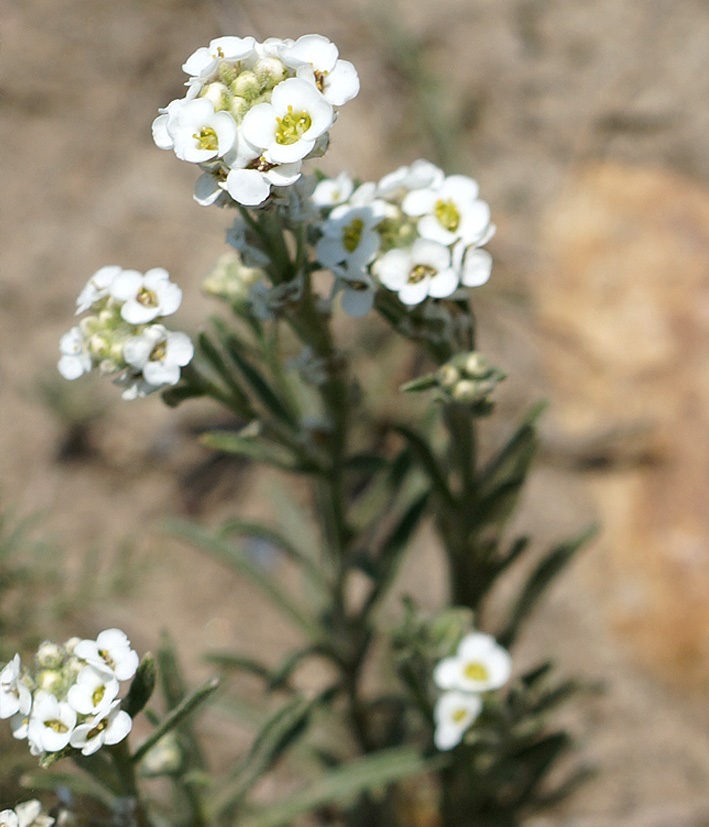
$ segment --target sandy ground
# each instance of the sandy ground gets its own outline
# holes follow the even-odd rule
[[[325,167],[371,178],[433,150],[410,84],[392,61],[388,24],[399,21],[408,32],[403,54],[416,55],[439,79],[443,108],[457,125],[457,170],[476,176],[498,222],[495,283],[479,303],[484,342],[511,374],[501,408],[509,420],[529,401],[550,392],[540,366],[545,345],[535,330],[529,304],[546,254],[540,244],[543,216],[580,162],[598,158],[671,169],[705,186],[709,181],[709,52],[709,10],[703,0],[659,0],[647,5],[624,0],[443,0],[434,6],[415,0],[392,5],[334,0],[319,7],[297,0],[252,3],[148,1],[3,0],[0,51],[0,114],[2,198],[0,312],[0,478],[4,507],[20,514],[41,512],[43,528],[62,552],[66,578],[63,594],[86,632],[115,623],[124,626],[141,650],[155,645],[163,626],[174,634],[196,678],[206,671],[198,656],[208,646],[236,646],[269,651],[283,648],[291,632],[272,618],[254,625],[264,609],[243,584],[155,529],[161,519],[175,511],[213,520],[241,507],[259,510],[259,492],[232,468],[205,483],[194,471],[207,455],[194,446],[191,428],[207,414],[200,408],[167,411],[157,399],[124,405],[106,382],[67,387],[55,375],[57,339],[72,323],[74,297],[90,274],[107,262],[140,269],[164,265],[189,297],[179,315],[183,326],[194,330],[210,309],[198,286],[223,246],[227,216],[192,203],[193,170],[152,145],[149,127],[157,108],[181,94],[180,64],[195,48],[221,33],[292,36],[317,30],[331,37],[360,70],[363,92],[343,111]],[[635,665],[632,643],[614,633],[603,610],[598,572],[602,559],[598,543],[559,585],[523,640],[523,658],[554,656],[564,669],[606,682],[607,693],[584,702],[571,718],[584,739],[583,756],[599,765],[601,773],[558,812],[534,823],[541,825],[652,827],[701,827],[709,824],[709,711],[700,686],[679,683]],[[535,476],[519,519],[549,541],[597,516],[583,476],[548,461]],[[96,412],[85,457],[61,461],[70,422],[84,411]],[[133,550],[129,564],[119,550],[126,541]],[[410,562],[408,575],[415,583],[417,562]],[[90,593],[88,613],[80,602]]]

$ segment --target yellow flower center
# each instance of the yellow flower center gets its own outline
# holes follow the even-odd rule
[[[65,733],[68,731],[68,727],[59,720],[57,719],[53,719],[51,720],[46,720],[44,723],[45,727],[50,729],[58,733]]]
[[[94,706],[97,706],[102,700],[105,694],[105,686],[101,685],[95,689],[92,695],[92,701]]]
[[[312,126],[312,120],[310,116],[306,111],[294,112],[292,106],[288,106],[288,112],[281,118],[277,117],[278,126],[275,137],[278,144],[283,145],[291,145],[296,143],[301,139],[303,135]]]
[[[104,730],[107,728],[108,724],[107,720],[103,719],[92,729],[87,733],[87,740],[90,740],[94,738]]]
[[[156,344],[151,353],[149,359],[151,361],[158,362],[163,360],[166,356],[167,344],[164,339]]]
[[[358,246],[362,237],[364,226],[364,221],[360,218],[355,218],[344,230],[342,238],[343,245],[348,252],[353,252]]]
[[[462,708],[456,708],[452,713],[451,718],[454,723],[459,724],[465,720],[468,714],[466,709]]]
[[[415,284],[420,282],[426,278],[435,276],[437,272],[434,268],[428,265],[419,264],[414,266],[410,272],[408,279],[408,284]]]
[[[218,138],[215,130],[211,127],[203,127],[198,133],[194,133],[192,137],[194,138],[198,145],[198,149],[205,150],[214,151],[218,150]]]
[[[141,287],[136,297],[137,302],[143,306],[148,307],[158,307],[158,300],[154,291],[149,290],[145,287]]]
[[[441,225],[450,232],[454,232],[458,228],[460,221],[460,215],[455,205],[452,201],[444,201],[440,198],[436,203],[434,210],[435,216]]]
[[[489,677],[489,672],[485,665],[479,662],[467,662],[464,668],[463,672],[466,678],[473,681],[477,681],[481,682],[486,681]]]
[[[108,650],[98,650],[98,654],[111,670],[115,669],[115,661],[111,657]]]

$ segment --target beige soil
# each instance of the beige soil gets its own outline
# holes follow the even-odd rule
[[[410,85],[392,63],[382,15],[388,8],[413,39],[405,48],[418,55],[442,81],[444,110],[460,115],[459,170],[476,176],[499,225],[494,283],[479,292],[483,343],[510,374],[500,407],[508,424],[537,397],[554,394],[540,368],[546,345],[535,329],[528,299],[546,265],[542,220],[579,163],[597,158],[672,169],[705,186],[709,183],[709,9],[703,0],[595,0],[443,0],[437,3],[401,0],[398,11],[385,3],[272,0],[250,3],[166,0],[3,0],[0,51],[1,171],[2,186],[0,332],[0,480],[5,508],[19,514],[42,513],[42,529],[61,551],[65,574],[64,599],[75,604],[61,631],[88,634],[114,623],[126,629],[140,650],[156,646],[161,628],[172,632],[194,681],[208,673],[199,655],[213,646],[277,654],[294,636],[236,577],[158,531],[160,520],[176,513],[214,522],[240,508],[263,513],[268,492],[233,466],[199,475],[194,471],[209,455],[195,446],[192,428],[212,415],[196,405],[169,412],[157,399],[123,404],[109,383],[64,384],[55,374],[57,339],[71,325],[75,297],[89,275],[107,262],[140,269],[164,265],[182,286],[187,297],[178,319],[193,331],[211,310],[198,285],[223,248],[228,215],[192,203],[193,169],[153,147],[149,128],[157,108],[182,94],[180,65],[193,49],[221,33],[292,36],[316,30],[331,37],[361,71],[362,93],[342,112],[325,165],[332,172],[344,167],[364,178],[376,178],[393,167],[432,152]],[[709,714],[705,685],[637,664],[633,638],[614,632],[604,600],[604,543],[596,543],[558,585],[522,640],[519,660],[554,657],[564,671],[604,681],[607,692],[580,703],[569,719],[584,738],[583,757],[599,765],[600,774],[557,812],[534,823],[583,827],[700,827],[709,825]],[[574,531],[598,515],[582,472],[569,470],[576,453],[549,424],[549,450],[528,491],[518,522],[544,542]],[[61,461],[68,431],[61,409],[99,413],[88,432],[92,448],[85,456]],[[421,577],[423,548],[412,552],[406,572],[413,589],[430,581]],[[119,551],[125,540],[134,547],[129,568]],[[441,591],[439,585],[421,597],[433,607]],[[92,559],[98,564],[80,592],[81,579]],[[47,386],[59,393],[61,403],[47,404]]]

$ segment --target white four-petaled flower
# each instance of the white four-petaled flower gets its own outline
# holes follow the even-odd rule
[[[120,709],[120,701],[116,700],[109,707],[85,722],[75,727],[70,738],[70,744],[87,756],[93,754],[105,744],[112,745],[119,743],[128,735],[132,727],[132,719],[126,712]]]
[[[476,719],[482,710],[482,700],[479,695],[456,691],[444,692],[438,699],[434,711],[434,719],[435,725],[434,740],[436,747],[440,750],[449,750],[456,746],[461,740],[465,732]]]
[[[122,270],[112,281],[110,288],[111,297],[123,303],[120,312],[123,319],[131,324],[144,324],[158,317],[172,314],[179,308],[182,298],[182,291],[177,285],[170,281],[168,272],[162,268],[153,268],[142,274],[134,270]]]
[[[157,324],[148,327],[138,335],[130,338],[124,343],[123,352],[126,363],[142,373],[143,377],[148,384],[156,388],[165,385],[174,385],[179,381],[180,369],[189,363],[194,353],[194,347],[187,334],[167,330],[164,326]]]
[[[458,274],[451,265],[451,254],[448,248],[434,241],[418,238],[410,248],[393,248],[375,261],[372,267],[374,273],[382,284],[387,288],[398,293],[399,298],[405,305],[417,305],[429,296],[436,298],[443,298],[451,295],[457,287],[459,282]]]
[[[130,642],[125,633],[118,629],[113,628],[104,631],[99,634],[96,640],[83,639],[74,646],[74,654],[79,658],[100,671],[114,677],[120,681],[128,680],[135,675],[139,662],[138,654],[131,647]]]
[[[16,653],[12,660],[7,663],[0,672],[0,719],[10,718],[18,714],[25,715],[29,712],[31,705],[31,693],[28,687],[23,683],[20,656]]]
[[[511,670],[511,658],[507,651],[497,643],[492,636],[478,632],[474,632],[465,636],[460,643],[455,656],[445,658],[437,664],[433,675],[435,684],[442,690],[455,690],[471,692],[482,692],[500,688],[508,681]]]

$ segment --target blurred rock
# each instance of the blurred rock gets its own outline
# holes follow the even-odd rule
[[[551,441],[562,453],[599,470],[589,477],[600,509],[606,566],[595,573],[598,592],[615,626],[644,664],[676,683],[698,686],[709,685],[709,332],[709,191],[669,171],[599,163],[577,171],[544,221],[542,248],[548,257],[545,271],[534,287],[554,405],[551,410],[559,433]]]

